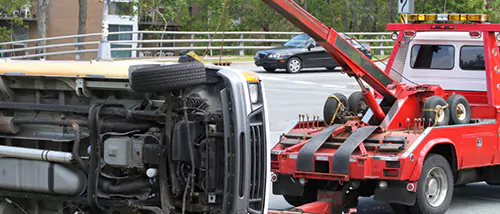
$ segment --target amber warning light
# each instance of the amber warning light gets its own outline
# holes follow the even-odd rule
[[[462,21],[481,22],[487,22],[488,20],[488,15],[484,14],[409,14],[408,17],[408,21],[411,22],[416,22],[437,21]]]

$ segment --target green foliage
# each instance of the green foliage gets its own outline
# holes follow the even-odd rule
[[[21,11],[24,7],[26,5],[30,7],[31,8],[33,8],[34,4],[34,0],[0,0],[0,12],[7,15],[9,18],[7,22],[7,25],[0,25],[0,42],[11,41],[11,39],[13,32],[13,26],[21,26],[27,28],[28,28],[28,24],[27,26],[20,17],[14,15],[11,11],[17,10]]]

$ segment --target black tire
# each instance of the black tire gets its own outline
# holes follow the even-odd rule
[[[395,214],[411,214],[410,207],[402,204],[397,204],[391,203],[390,205],[392,209]]]
[[[263,67],[265,71],[266,70],[268,72],[274,72],[278,69],[275,68]]]
[[[424,124],[425,127],[434,126],[441,126],[448,125],[449,123],[450,118],[449,105],[447,108],[447,103],[442,97],[436,96],[431,96],[425,101],[424,106],[424,111],[422,116],[425,121]],[[437,114],[435,111],[436,110],[438,106],[444,107],[443,108],[441,112],[440,110]]]
[[[306,184],[306,186],[304,188],[304,192],[302,196],[293,196],[283,195],[284,199],[291,205],[295,207],[301,206],[305,204],[311,203],[315,201],[317,201],[318,188],[312,185],[308,184]]]
[[[358,91],[351,94],[348,99],[349,109],[352,112],[361,117],[365,116],[364,115],[367,111],[369,107],[362,94],[362,92]]]
[[[170,90],[177,90],[204,84],[207,83],[207,75],[204,64],[197,62],[176,64],[164,66],[158,65],[149,65],[131,66],[129,69],[129,80],[132,90],[139,92],[158,92]]]
[[[450,119],[449,123],[450,125],[457,124],[467,124],[470,122],[471,118],[471,109],[469,103],[465,97],[456,93],[448,98],[447,103],[449,104],[450,114]]]
[[[337,100],[333,96],[337,97],[339,101],[343,104],[339,107],[339,109],[336,116],[341,115],[349,109],[349,105],[347,97],[344,95],[339,93],[335,93],[330,97],[328,97],[324,105],[323,113],[323,117],[325,121],[325,123],[330,124],[331,124],[335,113],[339,104]],[[343,123],[343,121],[341,121],[337,119],[336,119],[332,122],[335,123]]]
[[[286,68],[287,72],[292,73],[298,73],[302,70],[303,66],[302,60],[297,57],[292,57],[287,61],[287,65]]]
[[[421,174],[418,183],[416,195],[416,200],[415,205],[411,206],[410,209],[412,214],[444,214],[448,209],[450,205],[453,193],[454,185],[453,177],[453,173],[450,165],[446,159],[442,156],[437,154],[429,154],[425,159]],[[439,195],[435,198],[439,199],[433,207],[431,204],[426,198],[428,183],[432,181],[427,179],[429,175],[434,174],[434,178],[441,176],[444,176],[443,181],[447,182],[440,185],[448,189],[444,192],[440,192],[443,196]],[[440,176],[435,176],[438,174]],[[438,184],[438,188],[440,187]]]

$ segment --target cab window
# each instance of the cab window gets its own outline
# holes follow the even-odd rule
[[[463,70],[478,70],[483,71],[485,70],[484,47],[482,46],[464,46],[461,48],[460,55],[460,68]]]
[[[449,70],[453,69],[454,65],[454,53],[455,49],[454,46],[448,45],[421,45],[417,44],[412,47],[411,58],[410,64],[412,68],[417,69],[438,69]]]

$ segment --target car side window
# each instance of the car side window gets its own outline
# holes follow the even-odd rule
[[[453,69],[454,65],[454,54],[455,50],[454,46],[450,45],[423,45],[417,44],[412,47],[410,66],[415,69],[432,69],[449,70]]]
[[[460,53],[460,68],[463,70],[473,70],[484,71],[486,70],[485,66],[484,51],[484,46],[462,46]]]

